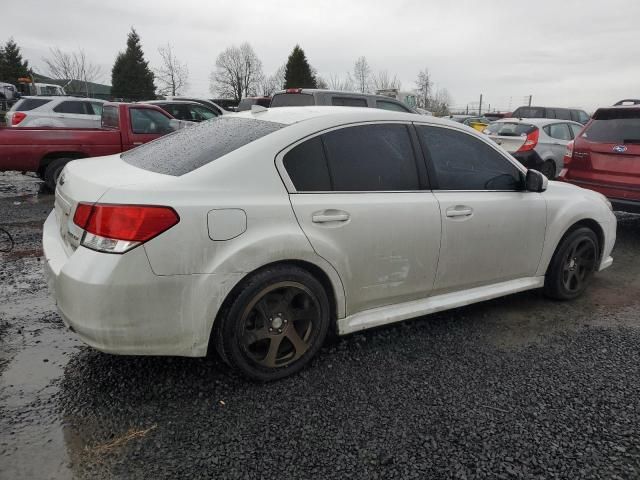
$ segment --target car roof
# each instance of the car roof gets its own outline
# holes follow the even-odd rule
[[[65,96],[60,95],[46,96],[40,96],[32,95],[30,96],[21,96],[19,100],[28,99],[34,99],[57,100],[61,100],[68,101],[66,100],[85,101],[91,101],[106,102],[105,100],[94,98],[85,97]]]
[[[198,104],[200,103],[193,100],[148,100],[146,101],[141,101],[136,103],[151,104]]]
[[[262,108],[258,110],[249,110],[233,114],[234,118],[241,117],[274,122],[288,125],[313,119],[323,117],[328,120],[334,120],[338,123],[344,123],[364,121],[403,121],[438,124],[461,127],[459,123],[444,119],[412,113],[399,112],[375,108],[335,106],[312,106],[296,107]]]
[[[503,118],[499,119],[491,123],[524,123],[533,125],[538,126],[544,126],[549,124],[558,123],[570,123],[582,126],[579,122],[577,122],[570,120],[559,119],[541,118],[511,117],[509,118]]]

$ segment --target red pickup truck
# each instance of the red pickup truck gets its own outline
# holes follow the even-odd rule
[[[106,103],[103,108],[101,129],[26,128],[0,128],[0,171],[15,170],[25,172],[30,171],[35,172],[42,178],[50,189],[54,189],[59,175],[67,162],[75,159],[107,155],[121,152],[160,137],[181,127],[181,123],[159,107],[147,104],[113,103]]]

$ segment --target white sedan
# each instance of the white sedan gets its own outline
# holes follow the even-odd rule
[[[43,242],[49,283],[64,322],[86,343],[102,351],[123,354],[202,356],[215,347],[223,359],[253,380],[275,380],[299,370],[315,355],[332,326],[340,335],[539,287],[550,297],[569,300],[582,294],[593,273],[610,266],[617,224],[609,202],[599,194],[564,183],[549,182],[537,171],[525,169],[500,147],[472,129],[450,121],[376,109],[336,107],[287,107],[223,116],[177,132],[119,155],[73,161],[62,172],[55,194],[55,208],[44,224]]]

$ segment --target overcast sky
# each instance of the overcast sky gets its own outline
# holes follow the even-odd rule
[[[127,32],[134,25],[140,36],[145,54],[152,67],[158,64],[157,48],[170,41],[178,57],[189,65],[190,80],[189,94],[209,97],[209,77],[218,54],[225,48],[248,40],[261,60],[267,75],[283,64],[296,42],[304,49],[310,62],[323,77],[350,72],[357,57],[365,55],[372,69],[397,74],[404,89],[413,89],[418,71],[428,67],[436,86],[448,88],[455,106],[463,106],[484,94],[484,103],[504,109],[518,107],[529,94],[537,105],[578,106],[589,110],[626,98],[640,96],[640,1],[634,0],[487,0],[375,1],[325,0],[318,2],[291,1],[137,0],[57,0],[51,3],[38,0],[5,1],[2,11],[2,42],[12,35],[36,71],[46,73],[42,60],[52,46],[71,51],[81,48],[104,70],[102,81],[109,84],[111,68],[118,51],[124,50]]]

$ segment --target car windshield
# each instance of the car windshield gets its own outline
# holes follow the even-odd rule
[[[292,106],[309,106],[314,105],[314,101],[313,96],[309,94],[295,93],[281,93],[273,96],[270,105],[271,108],[275,107]]]
[[[532,125],[528,124],[512,122],[497,122],[491,124],[485,129],[485,133],[493,135],[504,136],[525,136],[533,131],[536,127]]]
[[[247,118],[232,118],[219,117],[185,128],[178,131],[124,153],[120,156],[124,161],[136,167],[158,173],[177,176],[190,172],[285,126],[284,124]]]

